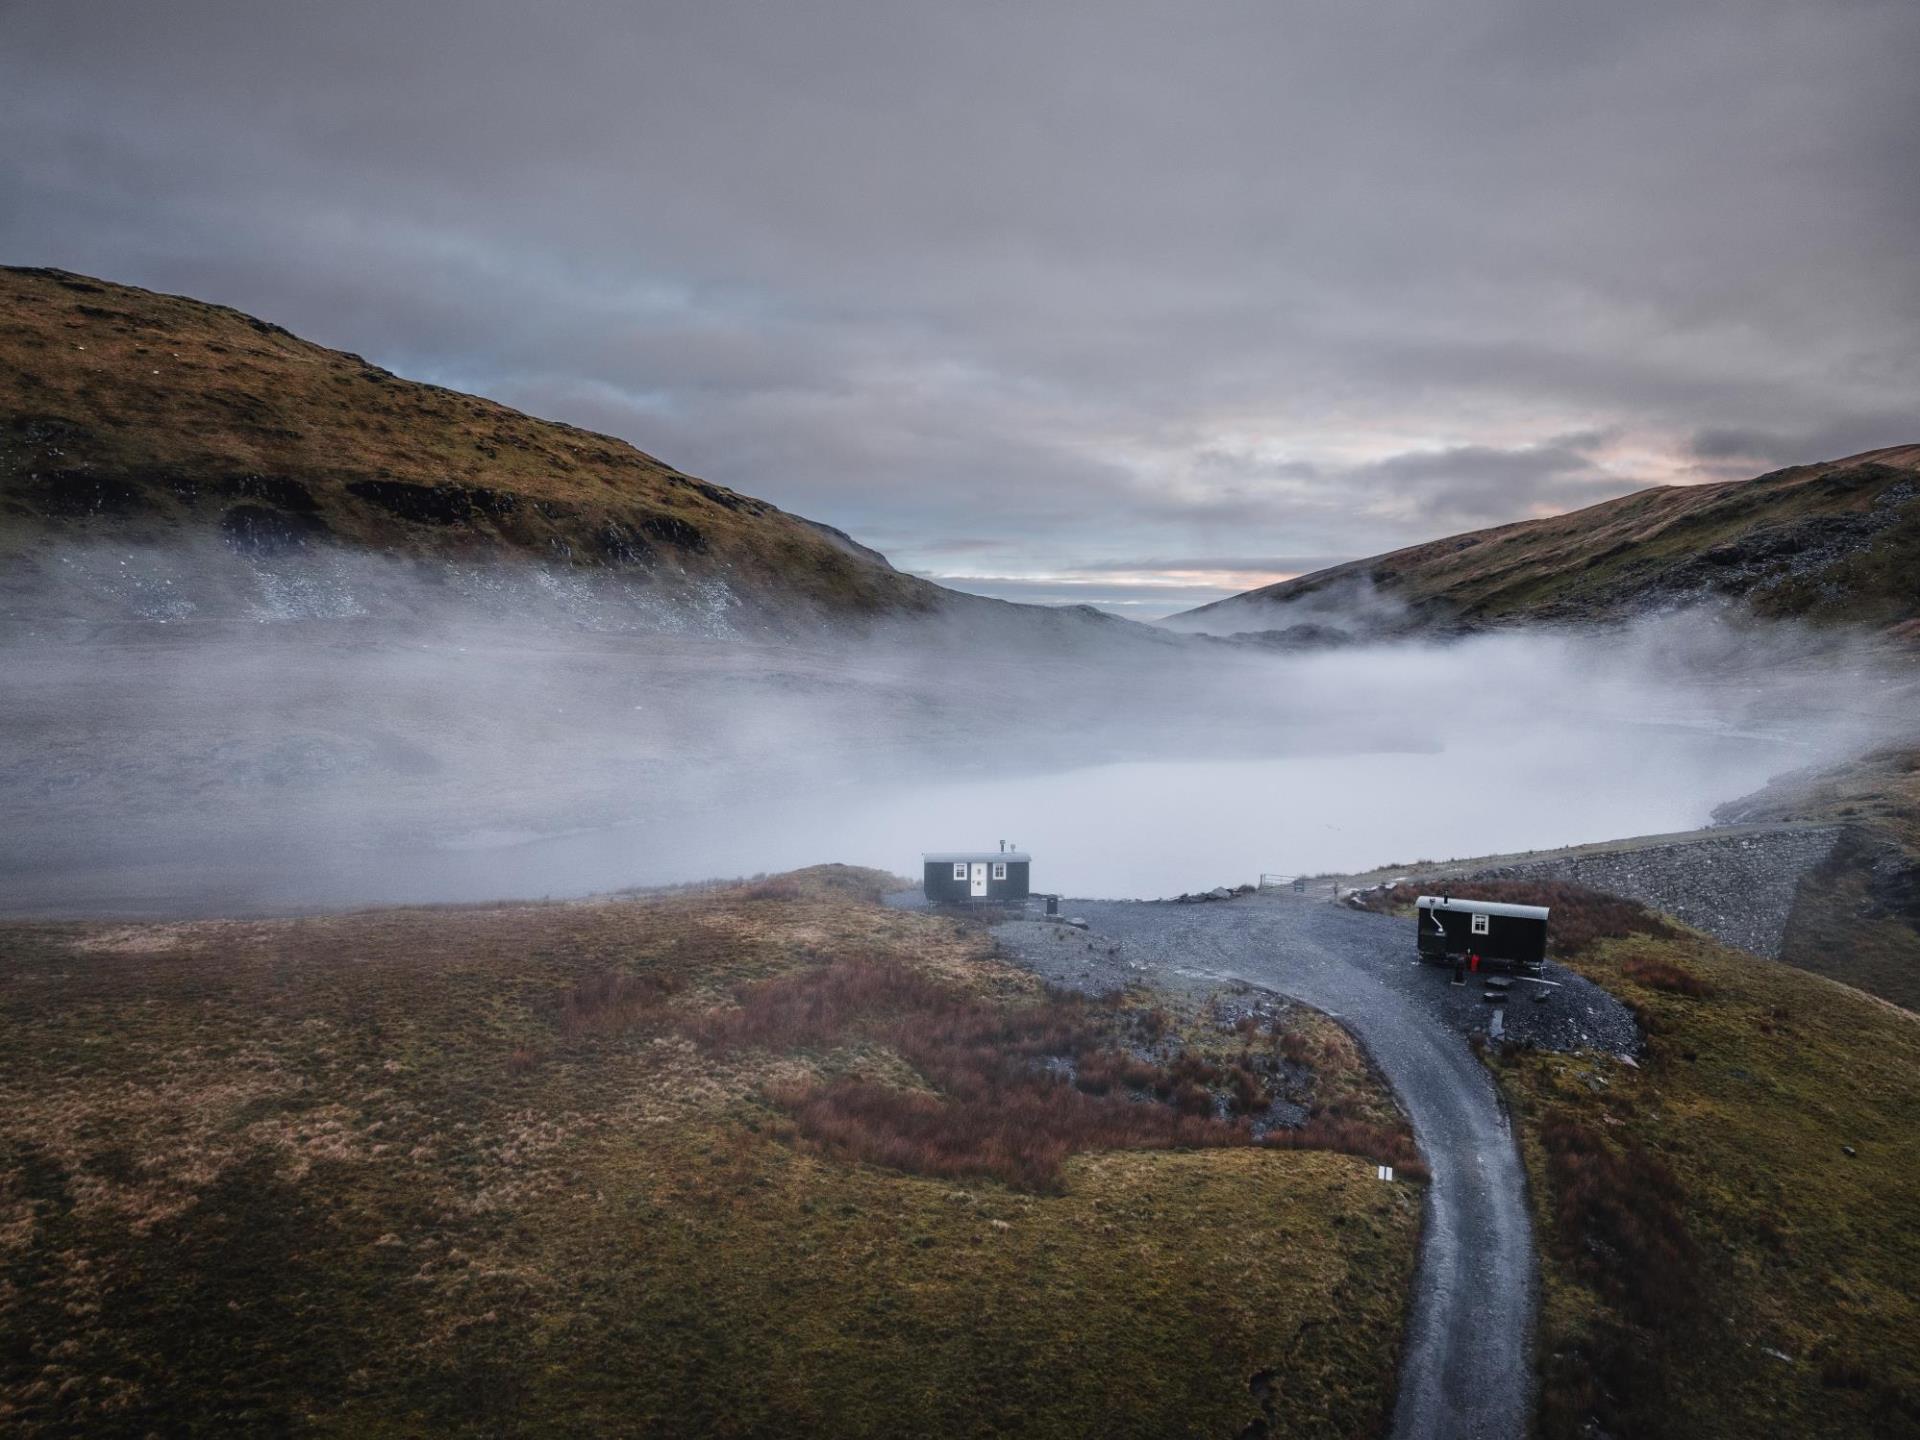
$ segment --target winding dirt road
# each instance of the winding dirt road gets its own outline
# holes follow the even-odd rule
[[[1398,1440],[1518,1440],[1527,1433],[1531,1396],[1531,1338],[1537,1283],[1524,1174],[1508,1119],[1491,1078],[1428,997],[1444,982],[1439,974],[1412,968],[1407,927],[1401,922],[1302,898],[1264,895],[1200,905],[1075,901],[1070,912],[1087,918],[1094,933],[1121,942],[1123,956],[1173,980],[1234,979],[1272,989],[1336,1015],[1365,1044],[1405,1105],[1433,1175],[1402,1360],[1393,1431]]]

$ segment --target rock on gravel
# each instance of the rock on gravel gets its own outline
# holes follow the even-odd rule
[[[1023,919],[1000,924],[990,932],[1005,956],[1057,986],[1083,994],[1100,995],[1151,979],[1142,965],[1123,959],[1117,941],[1052,920]]]
[[[1516,976],[1504,991],[1490,989],[1483,976],[1468,975],[1464,985],[1453,986],[1449,970],[1407,959],[1402,982],[1452,1028],[1464,1034],[1566,1052],[1597,1048],[1614,1054],[1639,1055],[1645,1040],[1630,1010],[1607,990],[1551,961],[1544,966],[1538,982]],[[1492,1034],[1496,1016],[1502,1033]]]

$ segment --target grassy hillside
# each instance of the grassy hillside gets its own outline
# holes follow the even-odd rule
[[[1377,1183],[1367,1157],[1257,1143],[1245,1117],[1283,1089],[1309,1108],[1304,1142],[1402,1156],[1406,1131],[1343,1030],[1301,1009],[1235,1027],[1142,996],[1097,1002],[1051,994],[952,922],[874,904],[881,876],[832,868],[730,889],[606,903],[373,912],[309,920],[0,928],[0,1320],[0,1429],[23,1436],[184,1433],[1224,1436],[1269,1417],[1281,1435],[1378,1435],[1387,1410],[1420,1207],[1419,1186]]]
[[[928,607],[942,592],[825,528],[682,472],[613,438],[527,416],[490,401],[402,379],[353,355],[325,349],[234,310],[59,272],[0,268],[0,553],[18,553],[51,533],[161,539],[207,530],[244,549],[271,552],[329,543],[434,557],[522,556],[655,578],[664,586],[718,579],[743,595],[808,601],[834,612]]]
[[[1920,1185],[1920,1017],[1843,984],[1722,946],[1627,900],[1561,882],[1458,882],[1462,897],[1553,904],[1553,958],[1624,999],[1646,1033],[1645,1051],[1632,1061],[1601,1052],[1551,1053],[1514,1043],[1481,1048],[1511,1107],[1529,1176],[1543,1281],[1538,1432],[1544,1440],[1606,1435],[1696,1440],[1757,1435],[1859,1437],[1914,1434],[1920,1425]],[[1409,914],[1417,884],[1370,891],[1369,909]]]
[[[1567,514],[1459,535],[1329,569],[1236,596],[1176,617],[1177,625],[1250,631],[1341,620],[1410,625],[1621,618],[1657,606],[1717,597],[1744,599],[1760,615],[1897,626],[1920,618],[1920,445],[1908,445],[1768,474],[1749,481],[1650,489]]]
[[[1920,749],[1895,746],[1844,765],[1780,777],[1758,793],[1720,808],[1715,816],[1730,821],[1803,819],[1841,824],[1845,829],[1830,858],[1800,884],[1783,944],[1781,957],[1920,1011]]]
[[[1920,1143],[1920,1018],[1856,991],[1686,934],[1605,938],[1566,962],[1634,1004],[1650,1037],[1638,1068],[1610,1056],[1507,1051],[1489,1056],[1515,1113],[1530,1176],[1543,1262],[1541,1433],[1548,1439],[1605,1434],[1641,1437],[1896,1436],[1920,1431]]]

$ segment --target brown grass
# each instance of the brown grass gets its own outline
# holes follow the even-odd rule
[[[677,976],[655,972],[632,974],[601,972],[579,981],[563,1002],[558,1021],[559,1034],[570,1039],[589,1034],[611,1034],[626,1030],[656,1012],[661,1001],[682,987]]]
[[[829,1047],[854,1033],[897,1032],[901,1040],[947,1031],[970,1020],[976,1028],[993,1012],[947,985],[901,965],[869,954],[831,960],[800,972],[750,984],[737,991],[733,1006],[711,1011],[692,1027],[696,1036],[707,1047],[724,1050],[755,1048],[779,1052]]]
[[[1686,936],[1605,941],[1577,959],[1574,969],[1632,999],[1649,1037],[1639,1063],[1505,1047],[1488,1058],[1512,1107],[1529,1172],[1542,1264],[1540,1435],[1555,1440],[1606,1434],[1716,1440],[1756,1434],[1855,1436],[1914,1434],[1920,1421],[1920,1372],[1912,1345],[1920,1286],[1920,1155],[1911,1122],[1920,1063],[1920,1030],[1911,1014],[1807,973]]]
[[[821,1054],[864,1042],[900,1056],[930,1088],[922,1091],[857,1074],[779,1085],[769,1097],[795,1119],[802,1136],[828,1153],[931,1176],[982,1176],[1030,1190],[1057,1190],[1066,1159],[1096,1150],[1198,1148],[1266,1143],[1282,1148],[1333,1149],[1407,1167],[1412,1179],[1424,1174],[1404,1124],[1374,1124],[1347,1114],[1344,1095],[1302,1127],[1256,1135],[1247,1117],[1271,1103],[1251,1050],[1220,1060],[1186,1047],[1163,1061],[1115,1046],[1086,998],[1054,990],[1015,1008],[988,1002],[876,956],[853,956],[741,988],[733,1005],[699,1016],[689,1031],[709,1049]],[[1156,1009],[1125,1028],[1165,1036],[1170,1021]],[[1268,1042],[1275,1051],[1286,1036],[1275,1031]]]
[[[1266,1048],[1169,1000],[1156,1021],[1134,999],[1065,1001],[992,957],[985,938],[853,898],[874,876],[824,869],[796,876],[797,900],[748,899],[742,885],[630,902],[421,910],[163,927],[0,925],[0,1035],[0,1164],[0,1430],[11,1436],[230,1434],[902,1434],[1077,1437],[1094,1414],[1112,1434],[1236,1434],[1258,1413],[1246,1377],[1271,1368],[1315,1436],[1379,1433],[1421,1210],[1417,1189],[1383,1185],[1347,1156],[1211,1144],[1220,1129],[1149,1096],[1178,1051],[1202,1047],[1223,1071]],[[991,1151],[990,1121],[1017,1126],[1038,1125],[1122,1120],[1202,1134],[1193,1147],[1079,1151],[1050,1191],[914,1173]],[[1323,1109],[1391,1103],[1355,1069],[1333,1022],[1304,1010],[1289,1017],[1319,1069],[1284,1077]],[[1142,1032],[1159,1029],[1146,1076],[1121,1070],[1111,1105],[1043,1074],[1052,1043],[1139,1059]],[[1006,1094],[978,1104],[934,1086],[905,1050],[964,1088],[972,1052],[1006,1038],[1037,1053]],[[702,1043],[712,1035],[799,1037],[794,1051]],[[898,1163],[846,1163],[881,1145],[906,1144]],[[795,1110],[818,1101],[806,1124],[768,1101],[793,1086]]]
[[[1621,1135],[1567,1112],[1548,1112],[1539,1119],[1536,1135],[1547,1178],[1542,1202],[1550,1217],[1537,1242],[1563,1274],[1593,1297],[1595,1312],[1584,1332],[1560,1339],[1547,1359],[1540,1400],[1542,1431],[1552,1436],[1593,1434],[1592,1417],[1602,1417],[1608,1433],[1666,1435],[1678,1376],[1667,1347],[1700,1318],[1705,1282],[1701,1254],[1687,1224],[1688,1193],[1669,1166],[1632,1135]]]
[[[1558,1114],[1543,1121],[1539,1136],[1547,1157],[1557,1222],[1554,1240],[1569,1263],[1600,1292],[1638,1317],[1668,1320],[1689,1310],[1698,1300],[1698,1258],[1684,1221],[1685,1195],[1669,1167],[1631,1138],[1611,1143],[1598,1128]]]
[[[1123,1050],[1106,1049],[1082,1053],[1078,1062],[1075,1083],[1083,1092],[1093,1095],[1104,1095],[1114,1090],[1143,1092],[1151,1090],[1162,1079],[1163,1067]]]
[[[773,1098],[791,1113],[805,1136],[827,1153],[927,1176],[990,1178],[1033,1191],[1058,1191],[1063,1163],[1076,1153],[1098,1150],[1205,1148],[1250,1143],[1245,1131],[1211,1118],[1211,1100],[1204,1099],[1205,1117],[1161,1103],[1140,1104],[1088,1095],[1058,1081],[1015,1080],[987,1083],[977,1090],[937,1096],[850,1078],[774,1091]]]
[[[1423,1182],[1431,1178],[1429,1168],[1421,1158],[1410,1132],[1363,1120],[1322,1116],[1310,1118],[1302,1127],[1269,1132],[1261,1143],[1274,1148],[1297,1150],[1324,1150],[1361,1156],[1392,1165],[1398,1177]]]
[[[1682,966],[1667,960],[1645,955],[1630,955],[1622,961],[1621,972],[1626,979],[1643,986],[1693,998],[1705,998],[1713,993],[1712,986]]]
[[[789,877],[772,877],[748,883],[740,892],[743,899],[755,902],[786,901],[800,898],[802,892],[798,884]]]

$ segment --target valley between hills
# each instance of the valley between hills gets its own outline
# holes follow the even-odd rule
[[[1491,1029],[1493,1006],[1432,1004],[1435,1032],[1509,1116],[1533,1287],[1491,1323],[1516,1326],[1518,1435],[1897,1435],[1920,1428],[1920,1136],[1920,739],[1911,731],[1920,611],[1920,445],[1725,484],[1664,489],[1336,567],[1150,626],[963,595],[896,569],[854,539],[600,436],[402,377],[231,310],[55,270],[0,270],[0,792],[12,821],[0,850],[0,1024],[0,1210],[0,1425],[16,1434],[1419,1435],[1394,1402],[1427,1341],[1407,1321],[1433,1259],[1430,1187],[1464,1168],[1350,1014],[1303,996],[1282,938],[1252,974],[1218,936],[1339,932],[1355,966],[1407,983],[1412,922],[1384,861],[1499,900],[1551,898],[1560,1027]],[[1073,793],[1042,805],[1088,848],[1198,850],[1157,827],[1201,798],[1184,768],[1147,811],[1151,764],[1198,753],[1228,773],[1317,775],[1373,812],[1340,902],[1259,893],[1193,906],[1088,902],[1088,928],[900,906],[932,797],[1108,764],[1140,783],[1142,823],[1120,826]],[[1574,747],[1618,731],[1651,796],[1686,789],[1693,824],[1826,837],[1779,878],[1776,957],[1690,903],[1745,904],[1738,870],[1701,862],[1683,901],[1609,893],[1605,876],[1404,850],[1432,772],[1521,763],[1495,706],[1438,729],[1429,694],[1466,661],[1516,686],[1549,674],[1565,703],[1537,706],[1545,809],[1590,814]],[[1317,809],[1277,781],[1240,822],[1280,831]],[[884,820],[893,866],[824,863]],[[1603,1044],[1568,1008],[1586,986],[1627,1028]],[[862,809],[882,779],[907,798]]]

